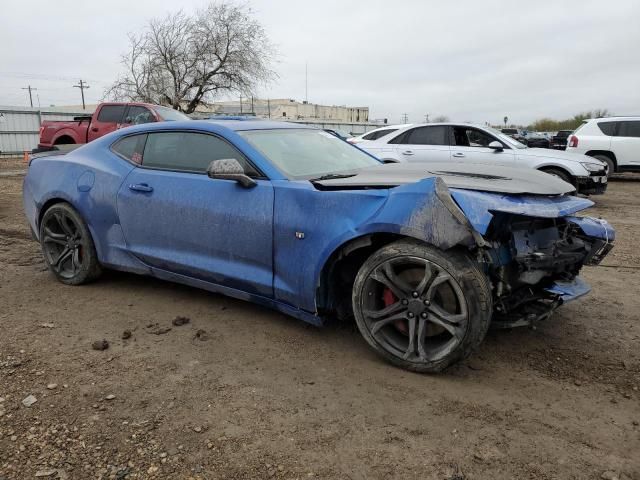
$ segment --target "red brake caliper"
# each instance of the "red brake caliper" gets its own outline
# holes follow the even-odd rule
[[[385,307],[389,306],[399,301],[393,293],[388,287],[383,290],[383,301]],[[395,320],[394,325],[398,330],[404,334],[408,334],[408,326],[406,320]]]

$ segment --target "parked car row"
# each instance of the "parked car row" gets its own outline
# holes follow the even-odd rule
[[[539,148],[530,148],[497,130],[484,126],[460,123],[430,123],[389,128],[390,132],[373,140],[359,139],[357,146],[386,162],[446,162],[457,161],[471,164],[476,163],[534,169],[549,173],[571,184],[578,192],[586,194],[597,194],[605,192],[607,185],[607,166],[601,160],[583,155]]]

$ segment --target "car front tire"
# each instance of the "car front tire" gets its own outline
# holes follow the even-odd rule
[[[424,373],[440,372],[449,366],[467,357],[480,345],[486,334],[492,315],[492,296],[486,277],[475,262],[464,253],[452,250],[444,252],[434,247],[412,240],[401,240],[383,247],[364,262],[355,279],[352,298],[355,319],[362,336],[375,351],[388,361],[408,370]]]
[[[594,155],[593,159],[594,158],[595,158],[607,164],[608,168],[607,169],[607,176],[609,176],[614,173],[615,173],[615,165],[614,161],[608,156],[599,154],[601,155]]]
[[[69,285],[78,285],[90,282],[98,277],[101,273],[101,268],[90,232],[86,224],[80,215],[73,207],[66,203],[57,203],[48,208],[45,212],[40,223],[40,241],[46,265],[49,269],[61,283]]]

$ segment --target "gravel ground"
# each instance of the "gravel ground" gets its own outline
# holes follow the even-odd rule
[[[128,274],[110,272],[93,285],[72,288],[56,282],[43,266],[39,246],[31,240],[21,206],[21,176],[0,176],[0,479],[121,479],[314,478],[359,479],[371,478],[470,479],[640,479],[640,256],[637,239],[640,234],[640,183],[632,177],[614,182],[590,213],[609,219],[619,231],[616,246],[603,266],[584,268],[585,276],[595,289],[588,298],[565,307],[539,328],[491,332],[474,358],[436,377],[409,373],[386,364],[373,354],[351,326],[331,325],[321,330],[254,305],[194,289]],[[0,173],[20,167],[0,160]],[[109,348],[96,351],[91,344],[107,340]]]

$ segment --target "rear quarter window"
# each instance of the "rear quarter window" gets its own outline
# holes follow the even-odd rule
[[[619,122],[600,122],[597,124],[602,133],[608,136],[614,136]]]
[[[141,164],[147,135],[145,133],[140,135],[133,135],[122,138],[116,142],[111,147],[112,151],[125,159],[137,164]]]

